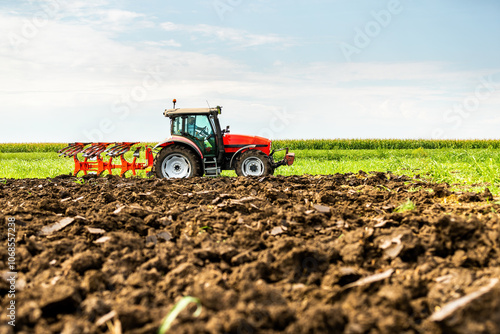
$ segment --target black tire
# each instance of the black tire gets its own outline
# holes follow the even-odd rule
[[[236,161],[235,168],[236,174],[239,176],[268,176],[274,174],[274,169],[272,168],[270,160],[262,151],[250,149],[244,152],[240,155]]]
[[[153,165],[152,174],[159,178],[186,178],[198,176],[201,176],[201,165],[200,160],[192,150],[181,145],[172,144],[162,149],[156,156]]]

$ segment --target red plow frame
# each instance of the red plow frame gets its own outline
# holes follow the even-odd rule
[[[152,168],[154,160],[152,149],[145,145],[145,163],[138,163],[137,160],[140,156],[141,146],[136,147],[132,157],[134,157],[131,163],[124,158],[124,154],[131,150],[132,146],[139,144],[135,142],[123,142],[121,143],[73,143],[58,151],[59,156],[73,157],[75,163],[74,176],[77,176],[81,170],[86,175],[89,173],[94,173],[99,176],[106,171],[112,175],[113,169],[120,169],[120,176],[124,176],[127,171],[131,171],[135,177],[137,170],[147,170]],[[112,160],[116,158],[120,158],[120,164],[114,164]],[[109,159],[103,158],[102,154],[108,155]],[[83,160],[79,159],[78,154],[82,154]]]

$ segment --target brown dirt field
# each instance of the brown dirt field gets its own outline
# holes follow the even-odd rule
[[[1,314],[0,333],[14,333],[6,316],[9,303],[7,223],[12,216],[16,221],[16,333],[110,333],[109,326],[121,326],[123,333],[155,333],[172,306],[184,296],[198,297],[203,308],[198,318],[193,315],[194,303],[179,314],[170,333],[500,333],[499,206],[489,191],[480,194],[451,192],[447,184],[435,184],[385,173],[360,173],[356,174],[251,178],[196,178],[184,180],[124,179],[112,176],[97,178],[89,176],[82,185],[70,176],[45,179],[0,180],[0,235],[3,245],[0,249],[0,300]],[[409,199],[415,204],[415,209],[399,212],[395,209]]]

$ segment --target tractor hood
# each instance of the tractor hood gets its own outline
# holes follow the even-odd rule
[[[250,145],[256,145],[256,149],[263,151],[267,155],[269,155],[270,151],[271,144],[271,140],[261,137],[257,136],[253,136],[233,134],[225,134],[223,137],[224,148],[227,153],[233,153],[237,151],[243,147]]]

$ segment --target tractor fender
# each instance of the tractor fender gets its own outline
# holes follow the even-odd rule
[[[172,136],[157,144],[153,149],[155,149],[159,147],[165,147],[174,144],[179,144],[187,146],[197,153],[200,158],[203,159],[203,154],[197,145],[191,140],[187,138],[178,136]]]
[[[235,152],[230,161],[229,167],[231,168],[233,164],[233,160],[243,151],[247,149],[255,148],[257,145],[253,144],[255,145],[248,145],[241,148],[237,151]]]

